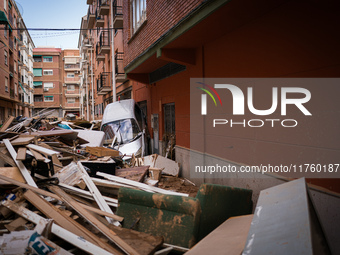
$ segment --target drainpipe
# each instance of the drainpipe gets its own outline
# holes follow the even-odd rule
[[[111,54],[111,62],[112,72],[111,76],[112,84],[112,92],[113,102],[117,101],[116,100],[116,89],[115,72],[115,59],[114,54],[115,50],[114,45],[114,28],[113,23],[114,19],[113,15],[113,11],[114,5],[113,7],[114,0],[111,0],[111,9],[110,7],[111,13],[111,30],[110,28],[111,34],[111,47],[112,45]]]

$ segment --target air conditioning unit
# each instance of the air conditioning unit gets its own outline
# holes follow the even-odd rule
[[[49,88],[44,88],[45,93],[46,92],[49,91]]]
[[[65,83],[62,85],[65,87],[68,85]]]

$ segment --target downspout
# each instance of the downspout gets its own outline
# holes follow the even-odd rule
[[[111,48],[112,46],[111,53],[111,64],[112,70],[111,74],[112,86],[112,97],[114,103],[116,100],[116,88],[115,71],[115,59],[114,54],[115,50],[114,45],[114,28],[113,23],[114,19],[113,15],[113,11],[114,5],[113,7],[114,1],[115,0],[111,0],[111,9],[110,7],[111,13],[111,30],[110,28],[111,34]]]

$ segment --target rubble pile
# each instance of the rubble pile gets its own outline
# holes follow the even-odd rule
[[[22,119],[8,118],[0,130],[0,194],[1,198],[0,215],[0,254],[150,254],[168,252],[175,249],[181,254],[189,249],[166,244],[163,236],[137,231],[138,219],[130,227],[124,226],[124,215],[117,213],[119,203],[119,192],[122,187],[146,193],[187,198],[196,195],[198,188],[188,180],[178,177],[179,165],[175,162],[156,154],[143,158],[132,157],[131,161],[122,160],[124,156],[114,149],[97,146],[97,140],[103,139],[102,131],[93,131],[93,125],[83,123],[71,124],[66,130],[61,121],[50,121],[46,118],[50,112],[46,111],[34,117]],[[73,129],[82,125],[83,130]],[[90,141],[94,136],[98,138]]]

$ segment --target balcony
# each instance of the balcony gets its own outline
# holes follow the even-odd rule
[[[105,30],[101,31],[99,39],[99,54],[106,54],[110,53],[110,31],[108,30]]]
[[[99,11],[99,15],[108,15],[110,11],[109,0],[98,0]]]
[[[105,61],[105,54],[101,54],[100,51],[99,41],[96,46],[96,60],[99,61]]]
[[[99,8],[97,8],[96,11],[95,15],[96,17],[95,27],[104,27],[104,16],[99,14]]]
[[[10,89],[10,98],[14,99],[14,95],[15,97],[14,93],[14,89]]]
[[[123,28],[123,9],[122,4],[123,0],[117,0],[113,1],[113,7],[112,5],[113,11],[113,26],[116,30],[117,29]]]
[[[12,39],[10,37],[9,40],[9,47],[12,52],[14,49],[14,43]]]
[[[88,9],[87,20],[88,24],[88,28],[92,28],[96,19],[96,16],[95,9],[93,5],[90,5]]]
[[[87,0],[87,4],[89,5],[93,4],[93,1],[95,0]]]
[[[112,90],[111,83],[111,72],[104,72],[100,74],[100,78],[98,79],[97,80],[97,94],[100,95],[104,95],[108,93]]]
[[[125,81],[126,80],[125,76],[123,60],[124,56],[124,53],[122,52],[117,52],[115,55],[115,75],[116,81],[117,83],[121,83]]]
[[[66,85],[67,84],[80,84],[80,79],[79,77],[69,78],[66,77],[64,81]]]
[[[65,64],[64,67],[65,71],[80,71],[80,64]]]

